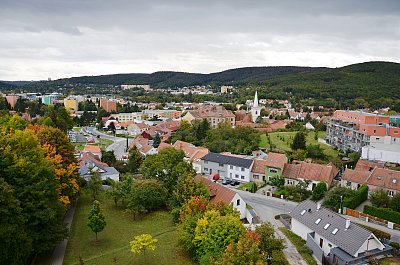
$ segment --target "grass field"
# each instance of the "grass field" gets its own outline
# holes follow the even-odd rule
[[[64,265],[80,265],[79,258],[81,256],[85,265],[134,264],[169,264],[174,265],[183,264],[194,264],[191,259],[181,252],[177,246],[176,226],[171,220],[171,215],[165,211],[159,211],[148,214],[134,221],[131,215],[125,213],[123,208],[116,208],[110,198],[106,199],[102,196],[101,201],[107,224],[106,228],[98,234],[98,242],[95,241],[95,235],[87,225],[87,215],[92,203],[92,198],[86,194],[82,194],[79,199],[78,205],[76,210],[66,254],[64,261]],[[156,251],[147,251],[145,256],[142,254],[134,254],[130,252],[129,243],[135,235],[139,235],[144,233],[148,233],[158,239]]]
[[[276,148],[285,151],[291,151],[290,145],[294,137],[297,132],[273,132],[268,134],[270,136],[272,144],[276,146]],[[336,151],[331,147],[327,145],[318,142],[318,140],[315,140],[315,132],[308,132],[306,139],[306,145],[314,145],[319,144],[324,151],[325,155],[331,157],[335,157],[338,155],[338,151]],[[269,148],[270,144],[265,134],[262,134],[261,137],[260,147],[264,147]],[[318,138],[324,139],[326,134],[325,132],[318,132]]]

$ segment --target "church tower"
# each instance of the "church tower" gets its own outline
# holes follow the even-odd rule
[[[252,120],[254,124],[259,116],[260,118],[260,114],[261,108],[259,106],[258,95],[256,90],[255,95],[252,108],[251,107]]]

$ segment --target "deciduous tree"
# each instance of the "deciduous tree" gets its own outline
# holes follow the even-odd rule
[[[103,231],[106,225],[105,217],[102,211],[99,201],[95,200],[93,204],[92,208],[89,212],[88,217],[88,225],[95,234],[96,236],[96,242],[97,240],[97,234],[102,231]]]
[[[156,248],[156,244],[158,241],[158,240],[154,238],[149,234],[143,234],[141,235],[135,236],[133,240],[131,241],[130,242],[131,252],[139,254],[142,253],[143,253],[144,256],[146,252],[146,250],[150,250],[154,251]]]

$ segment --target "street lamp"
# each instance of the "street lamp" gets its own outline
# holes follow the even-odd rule
[[[343,197],[341,194],[340,198],[341,202],[340,203],[340,212],[338,213],[342,214],[342,207]]]

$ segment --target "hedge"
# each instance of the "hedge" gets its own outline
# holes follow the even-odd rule
[[[354,196],[350,198],[345,198],[344,203],[343,201],[343,206],[351,209],[355,209],[368,198],[368,186],[366,185],[361,185],[356,192],[355,196]]]
[[[393,209],[387,208],[380,208],[372,206],[366,205],[364,207],[364,213],[395,223],[400,224],[400,213],[392,210]]]
[[[385,239],[389,240],[391,239],[391,235],[388,233],[378,229],[374,228],[371,227],[366,225],[360,224],[360,225],[370,231],[377,237],[379,238],[377,239]]]

